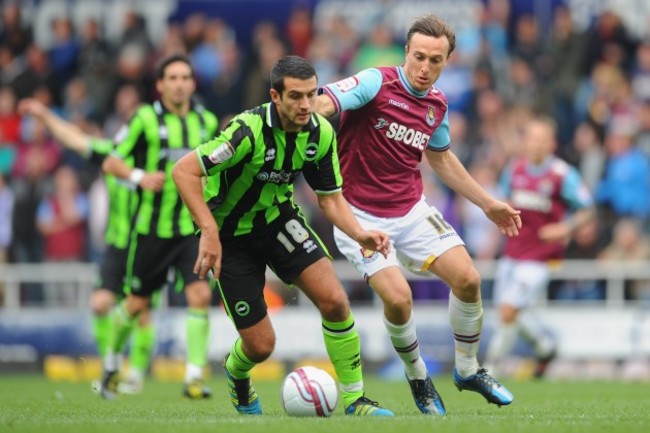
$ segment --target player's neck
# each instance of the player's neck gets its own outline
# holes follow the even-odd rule
[[[179,104],[175,104],[165,100],[166,99],[160,99],[166,109],[171,113],[176,115],[182,118],[186,116],[190,109],[190,105],[189,101]]]

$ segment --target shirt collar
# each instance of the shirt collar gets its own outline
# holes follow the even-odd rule
[[[269,127],[274,128],[283,129],[276,105],[272,102],[268,102],[266,109],[266,122]],[[309,123],[303,127],[301,132],[310,131],[315,130],[318,126],[318,122],[316,118],[315,114],[311,114]]]
[[[157,99],[152,105],[156,114],[161,115],[165,114],[170,112],[160,99]],[[193,98],[192,98],[190,102],[190,112],[195,111],[200,112],[203,108],[203,106]]]

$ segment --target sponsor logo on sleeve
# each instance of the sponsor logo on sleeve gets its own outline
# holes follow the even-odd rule
[[[218,147],[214,150],[208,155],[208,159],[215,165],[223,162],[229,159],[233,156],[233,151],[232,146],[228,143],[224,143]]]
[[[114,138],[114,142],[116,143],[120,143],[127,137],[129,129],[127,125],[122,125],[115,135]]]
[[[358,86],[359,82],[356,76],[352,76],[339,81],[335,83],[334,84],[338,91],[342,92],[346,92],[353,89]]]

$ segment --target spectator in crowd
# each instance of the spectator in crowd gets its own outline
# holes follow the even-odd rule
[[[7,184],[5,174],[0,171],[0,266],[8,261],[9,248],[12,238],[12,221],[14,200],[13,193]],[[0,280],[0,306],[4,305],[4,283]]]
[[[566,249],[565,258],[568,260],[595,260],[604,247],[605,243],[604,237],[599,227],[600,223],[597,217],[593,219],[576,229]],[[549,288],[549,299],[562,301],[601,300],[605,299],[605,285],[604,281],[598,280],[591,280],[584,278],[553,282]]]
[[[613,222],[622,217],[633,217],[645,222],[650,214],[650,164],[646,155],[635,146],[634,135],[635,131],[625,127],[609,129],[605,142],[605,149],[607,153],[607,159],[604,176],[599,183],[596,190],[596,201],[610,210]]]
[[[616,224],[614,228],[612,241],[598,254],[598,259],[603,261],[624,262],[637,262],[641,261],[646,262],[650,259],[650,240],[644,232],[639,220],[631,218],[622,218]],[[625,299],[650,301],[650,280],[632,280],[626,281],[625,288]]]
[[[113,63],[114,55],[112,48],[109,43],[104,37],[101,25],[96,18],[89,18],[83,25],[80,35],[81,39],[79,47],[78,64],[78,74],[85,84],[92,106],[98,111],[95,113],[99,119],[104,119],[107,110],[111,101],[111,95],[113,75],[115,67]]]
[[[86,221],[89,211],[87,197],[81,190],[76,172],[68,166],[61,166],[55,172],[53,178],[53,191],[44,198],[37,207],[37,227],[44,239],[44,260],[49,261],[82,261],[85,257],[86,237]]]

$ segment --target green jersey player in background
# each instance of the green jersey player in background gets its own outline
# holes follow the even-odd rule
[[[104,361],[104,375],[102,381],[102,396],[107,399],[114,399],[118,386],[119,356],[124,350],[127,339],[140,315],[148,310],[151,298],[166,280],[169,268],[173,268],[182,275],[188,307],[186,319],[187,341],[187,359],[183,394],[193,400],[210,397],[210,390],[204,385],[203,370],[206,365],[209,333],[208,315],[212,294],[208,283],[193,273],[194,253],[198,245],[191,216],[179,196],[171,177],[171,171],[175,162],[191,150],[214,135],[218,127],[218,119],[193,100],[195,88],[194,73],[189,59],[181,55],[174,55],[164,59],[157,68],[156,86],[161,98],[152,104],[140,107],[129,123],[117,135],[115,152],[104,160],[103,170],[121,179],[128,180],[138,185],[136,192],[138,198],[130,233],[125,282],[131,288],[125,299],[116,307],[112,316],[114,331]],[[133,167],[128,163],[132,157]]]
[[[114,176],[104,175],[104,181],[108,192],[109,204],[105,236],[106,249],[103,254],[97,282],[91,298],[93,334],[95,338],[98,352],[103,358],[110,340],[111,326],[109,314],[118,299],[122,299],[129,290],[128,286],[124,286],[124,274],[126,266],[127,250],[132,215],[137,203],[137,196],[133,193],[135,185],[117,180]],[[37,100],[29,98],[21,101],[18,108],[21,113],[33,116],[42,122],[60,144],[82,156],[90,163],[101,167],[105,157],[113,151],[114,143],[110,140],[88,136],[77,126],[60,118]],[[151,358],[155,342],[155,330],[151,324],[151,316],[148,311],[140,317],[131,339],[128,374],[120,387],[120,393],[136,393],[142,390],[143,383]]]

